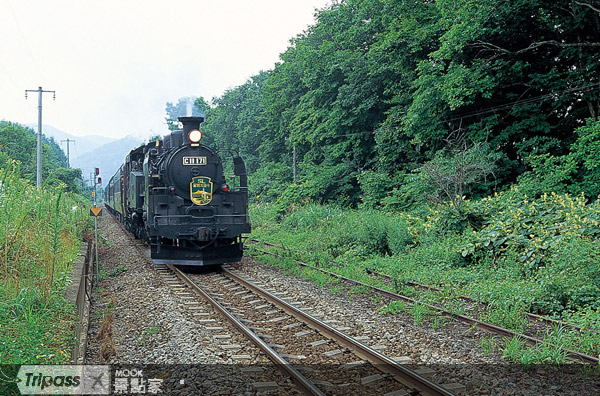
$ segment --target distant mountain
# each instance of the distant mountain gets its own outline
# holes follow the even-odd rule
[[[89,180],[90,174],[94,172],[94,168],[97,167],[100,169],[100,175],[102,179],[102,185],[105,186],[109,180],[124,161],[125,157],[132,149],[137,147],[143,143],[143,139],[133,136],[127,136],[121,139],[116,140],[100,146],[96,145],[92,150],[75,158],[71,158],[71,168],[81,168],[83,172],[83,176],[84,180]]]
[[[53,137],[56,142],[66,154],[67,150],[67,142],[62,141],[68,139],[75,142],[69,144],[70,164],[71,168],[78,168],[82,169],[83,179],[89,182],[90,176],[97,166],[100,170],[100,175],[104,186],[120,166],[131,149],[139,146],[144,142],[143,138],[130,135],[120,139],[118,139],[95,135],[81,136],[75,136],[58,129],[50,125],[44,124],[41,132],[47,137]],[[37,124],[28,124],[27,126],[33,128],[37,133]]]
[[[98,147],[116,140],[118,139],[95,135],[81,136],[75,136],[47,124],[43,124],[42,133],[48,137],[53,137],[56,142],[63,150],[66,155],[67,149],[67,143],[61,141],[68,139],[74,141],[73,143],[69,143],[69,153],[72,160],[75,157],[83,155],[94,150]],[[33,129],[37,133],[38,128],[36,124],[28,124],[27,126]]]

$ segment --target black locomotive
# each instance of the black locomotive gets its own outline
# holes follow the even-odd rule
[[[243,248],[242,234],[249,233],[251,229],[247,207],[248,197],[246,167],[242,158],[233,154],[225,161],[212,149],[200,143],[202,135],[199,129],[200,123],[204,121],[204,117],[178,117],[184,129],[174,131],[160,140],[143,145],[131,151],[119,169],[110,180],[105,190],[105,205],[136,237],[146,240],[151,244],[151,257],[156,264],[169,264],[198,266],[215,265],[242,260]],[[224,166],[226,171],[232,172],[230,183],[225,179]]]

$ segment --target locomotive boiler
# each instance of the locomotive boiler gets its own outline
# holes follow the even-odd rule
[[[128,154],[124,162],[109,182],[105,192],[105,205],[127,229],[140,239],[147,240],[151,247],[151,257],[156,264],[169,264],[193,266],[217,265],[241,260],[243,252],[243,234],[249,233],[251,229],[248,213],[248,196],[246,168],[242,158],[231,153],[223,159],[216,151],[200,142],[202,137],[199,125],[204,121],[204,117],[178,117],[184,127],[160,139],[134,149]],[[226,172],[233,173],[226,177]]]

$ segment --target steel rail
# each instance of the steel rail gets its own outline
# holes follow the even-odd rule
[[[598,333],[596,330],[582,327],[544,316],[527,312],[525,314],[533,323],[542,321],[549,325],[557,325],[565,327],[569,327],[582,332],[588,331]],[[444,290],[437,287],[425,285],[414,282],[404,282],[404,284],[412,287],[430,291],[444,292]],[[373,269],[365,268],[365,272],[370,275],[374,275],[383,278],[387,281],[392,281],[392,277],[389,274],[381,273]],[[262,242],[253,238],[249,243],[261,243],[265,246],[273,247],[277,249],[288,250],[285,246],[277,245],[267,242]],[[477,301],[467,296],[457,296],[457,298],[476,304],[481,304],[485,306],[490,305],[486,302]],[[294,252],[302,254],[302,252],[294,249]]]
[[[283,372],[288,375],[304,394],[319,396],[325,395],[317,388],[305,377],[301,374],[288,362],[282,358],[260,338],[200,287],[193,282],[190,278],[174,266],[170,264],[166,265],[175,275],[198,295],[207,300],[212,306],[260,349],[264,352],[273,363]]]
[[[542,340],[516,332],[460,314],[448,311],[438,306],[417,301],[411,298],[346,277],[311,265],[297,260],[294,260],[299,264],[308,268],[319,271],[328,275],[357,285],[364,286],[392,298],[414,304],[424,305],[433,310],[441,313],[445,316],[454,318],[473,325],[482,330],[504,336],[510,338],[517,337],[525,340],[528,344],[533,345],[543,344]],[[599,358],[592,356],[570,349],[564,348],[565,352],[567,352],[567,356],[572,360],[584,363],[590,363],[598,365],[600,361]],[[279,256],[274,253],[255,248],[256,250],[269,255]]]
[[[400,364],[388,357],[365,345],[344,333],[321,321],[281,299],[250,281],[232,272],[226,268],[222,268],[225,274],[244,286],[266,299],[294,317],[299,318],[310,327],[344,346],[360,357],[368,361],[380,370],[390,374],[401,383],[407,386],[418,390],[422,395],[429,396],[450,396],[455,394],[421,376],[415,372]]]
[[[531,322],[543,322],[549,325],[555,325],[572,328],[581,332],[589,331],[590,332],[598,333],[598,331],[589,328],[585,328],[558,320],[527,312],[525,314]],[[404,284],[414,288],[418,288],[429,291],[443,292],[445,290],[435,287],[412,282],[405,282]],[[365,270],[368,274],[383,278],[387,281],[392,281],[392,277],[390,275],[366,268]],[[457,296],[457,298],[474,304],[479,304],[484,306],[489,306],[489,303],[477,301],[470,297],[466,296]]]

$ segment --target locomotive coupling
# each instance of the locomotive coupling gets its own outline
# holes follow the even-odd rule
[[[201,227],[197,229],[195,237],[199,241],[207,242],[213,240],[215,236],[210,228],[205,227]]]

